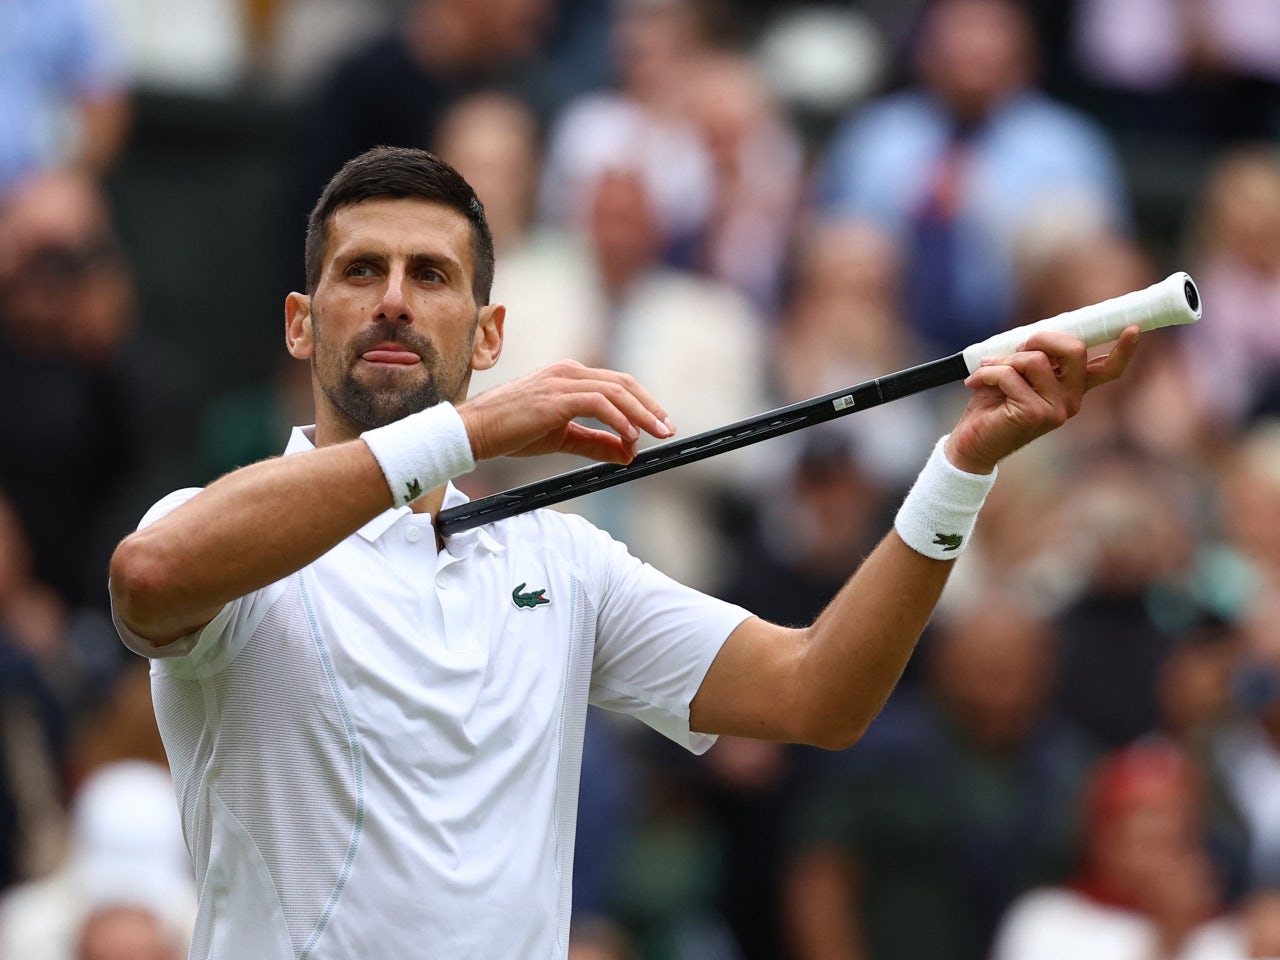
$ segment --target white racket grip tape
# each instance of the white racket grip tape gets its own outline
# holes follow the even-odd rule
[[[1191,323],[1201,319],[1202,303],[1196,284],[1186,272],[1176,272],[1165,279],[1146,288],[999,333],[962,351],[963,359],[970,373],[974,372],[986,357],[1002,357],[1013,353],[1034,333],[1045,331],[1063,332],[1079,338],[1089,347],[1114,341],[1128,325],[1137,325],[1143,332],[1167,326]]]

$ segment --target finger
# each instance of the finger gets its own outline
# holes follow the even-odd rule
[[[965,386],[980,394],[984,391],[998,395],[991,399],[1011,403],[1014,407],[1030,411],[1048,411],[1053,407],[1014,366],[1006,362],[981,365],[965,382]]]
[[[571,379],[590,383],[610,397],[635,425],[656,437],[665,439],[675,434],[675,428],[665,410],[652,394],[630,374],[606,369],[590,368],[575,363],[563,370],[563,375]],[[602,387],[604,383],[612,386]]]
[[[1030,410],[1042,406],[1051,409],[1057,406],[1064,392],[1059,379],[1060,373],[1050,358],[1042,352],[1020,352],[983,365],[968,380],[998,389],[1014,402]]]
[[[1085,386],[1086,391],[1100,385],[1117,379],[1124,373],[1136,352],[1140,331],[1136,325],[1126,328],[1121,334],[1115,346],[1107,354],[1093,359],[1086,365]]]
[[[1065,411],[1068,417],[1078,411],[1084,391],[1085,363],[1083,350],[1066,356],[1052,357],[1040,351],[1016,354],[1010,364],[1030,385],[1035,392],[1053,409]]]
[[[1020,349],[1025,352],[1041,352],[1049,358],[1060,380],[1070,389],[1083,388],[1087,358],[1087,347],[1082,341],[1075,337],[1060,332],[1042,331],[1028,338]]]
[[[558,452],[575,455],[602,462],[629,463],[634,458],[636,450],[636,440],[625,440],[616,434],[609,431],[589,427],[572,421],[567,426]]]
[[[675,432],[664,412],[661,419],[650,407],[645,405],[639,394],[623,381],[612,379],[588,379],[574,382],[568,392],[564,394],[565,402],[573,408],[572,417],[591,416],[611,427],[626,439],[636,439],[640,428],[660,439],[667,439]]]

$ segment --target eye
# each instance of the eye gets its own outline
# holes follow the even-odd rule
[[[344,272],[345,276],[353,278],[365,278],[372,277],[376,275],[375,271],[372,265],[366,262],[360,261],[356,261],[347,266]]]
[[[422,269],[419,273],[419,279],[427,283],[446,283],[446,278],[441,272],[434,268],[427,267]]]

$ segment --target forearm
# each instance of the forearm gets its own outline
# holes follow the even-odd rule
[[[700,731],[793,740],[838,749],[854,744],[882,708],[906,665],[940,595],[956,557],[970,538],[976,516],[995,476],[962,472],[948,462],[939,444],[896,516],[894,530],[881,541],[810,627],[793,631],[752,618],[728,638],[695,698],[693,719]],[[752,688],[762,682],[768,685],[762,697]]]
[[[111,563],[111,592],[117,613],[132,630],[159,643],[174,640],[207,622],[224,603],[285,577],[315,559],[393,504],[387,482],[369,447],[361,439],[263,462],[227,474],[165,517],[126,538],[117,549]]]
[[[848,746],[859,738],[884,705],[903,672],[941,594],[955,561],[928,558],[907,546],[895,531],[888,533],[805,634],[802,655],[798,658],[796,685],[805,698],[806,741],[836,747]]]

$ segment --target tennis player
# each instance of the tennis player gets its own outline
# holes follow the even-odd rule
[[[316,424],[295,429],[283,456],[236,470],[203,489],[180,490],[157,503],[113,554],[109,584],[118,630],[129,648],[152,659],[153,696],[201,894],[192,958],[458,958],[500,960],[566,957],[580,755],[588,703],[632,715],[697,753],[725,733],[842,748],[856,741],[890,694],[970,532],[1001,458],[1075,414],[1087,389],[1121,375],[1136,347],[1137,329],[1129,328],[1109,355],[1087,362],[1084,344],[1061,334],[1038,334],[1018,353],[986,363],[968,379],[972,400],[923,469],[887,535],[813,626],[789,630],[680,585],[632,557],[624,546],[576,516],[539,510],[441,539],[432,516],[464,499],[450,482],[483,458],[567,451],[600,461],[629,462],[641,431],[663,439],[675,432],[659,401],[626,374],[566,362],[468,399],[470,373],[493,366],[501,351],[505,307],[487,302],[495,257],[482,206],[453,169],[421,150],[378,148],[351,161],[330,181],[311,216],[306,250],[308,290],[285,299],[285,340],[291,355],[312,365]]]

